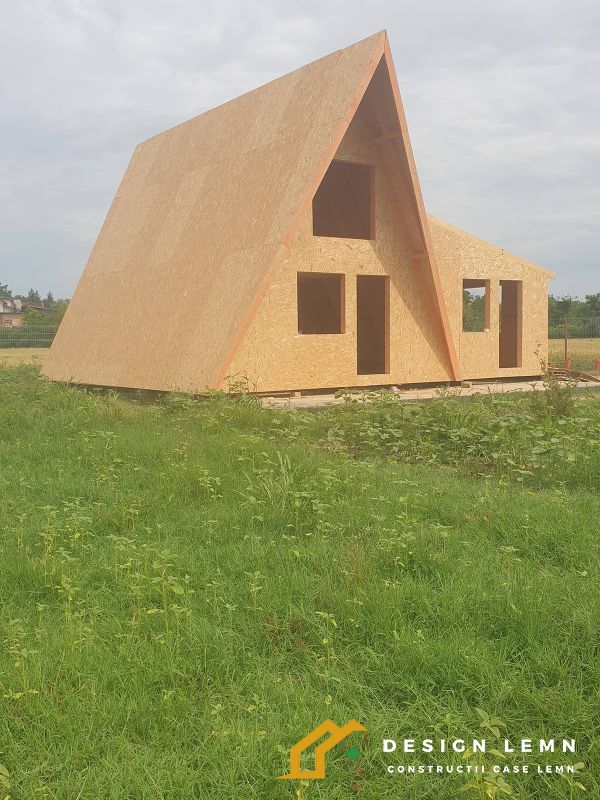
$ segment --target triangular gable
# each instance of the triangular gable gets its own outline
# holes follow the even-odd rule
[[[428,228],[385,33],[380,33],[313,63],[143,143],[135,151],[46,362],[44,372],[49,378],[101,385],[194,391],[219,386],[269,285],[371,81],[387,73],[394,100],[383,107],[392,124],[381,128],[382,146],[388,148],[409,180],[409,190],[398,188],[403,217],[414,220],[415,255],[431,285],[432,308],[448,358],[448,375],[457,377],[456,361],[428,232]]]
[[[385,151],[385,156],[392,168],[392,174],[386,177],[393,182],[391,186],[398,222],[411,246],[415,263],[421,275],[432,315],[437,325],[439,340],[446,355],[448,376],[453,380],[459,380],[459,367],[435,256],[405,117],[387,36],[383,31],[382,52],[375,70],[368,69],[359,85],[353,102],[340,123],[331,147],[327,151],[294,216],[284,238],[286,248],[292,242],[302,218],[306,212],[355,114],[364,107],[372,126],[372,140]],[[226,376],[242,341],[269,285],[274,271],[288,251],[283,248],[271,265],[215,379],[215,386],[220,386]]]

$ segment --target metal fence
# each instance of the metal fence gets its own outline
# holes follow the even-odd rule
[[[549,314],[549,365],[579,370],[596,374],[600,372],[600,315],[586,314],[573,314],[569,315]]]
[[[0,349],[33,348],[49,348],[54,338],[57,328],[56,326],[44,326],[23,325],[11,327],[5,326],[0,328]]]
[[[552,366],[566,367],[600,374],[600,315],[569,315],[550,314],[548,330],[549,362]],[[33,348],[49,348],[54,338],[57,328],[52,326],[23,325],[18,327],[0,327],[0,349]]]

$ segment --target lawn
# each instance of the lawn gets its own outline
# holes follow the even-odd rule
[[[492,771],[463,794],[464,775],[389,776],[386,764],[467,764],[458,755],[384,755],[382,739],[486,737],[492,747],[499,738],[576,738],[577,754],[509,756],[509,764],[586,764],[579,775],[505,775],[512,797],[530,800],[599,796],[599,599],[598,490],[600,471],[600,397],[577,398],[556,385],[548,395],[505,395],[462,402],[451,397],[409,406],[384,395],[368,405],[351,401],[316,414],[291,409],[263,410],[252,398],[153,398],[94,393],[44,382],[34,367],[0,368],[0,517],[2,521],[0,589],[0,763],[0,787],[13,800],[155,800],[293,798],[301,800],[449,800],[500,796]],[[363,755],[340,745],[329,754],[325,781],[275,781],[289,769],[289,747],[327,717],[341,725],[354,717],[369,729],[348,739]],[[489,766],[502,760],[490,753],[478,757]]]
[[[48,351],[48,348],[8,348],[4,349],[0,348],[0,366],[6,366],[29,365],[33,364],[37,365],[41,365]]]

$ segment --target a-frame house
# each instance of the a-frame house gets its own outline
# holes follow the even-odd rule
[[[244,382],[255,392],[449,381],[539,374],[547,338],[547,271],[426,215],[387,37],[383,31],[147,140],[136,148],[42,371],[50,379],[94,385],[197,392]]]

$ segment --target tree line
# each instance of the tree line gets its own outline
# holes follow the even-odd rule
[[[575,337],[600,337],[600,292],[592,294],[587,294],[583,300],[569,296],[556,297],[550,294],[548,298],[549,330],[549,338],[560,338],[564,332],[564,320],[568,320],[569,334]],[[46,326],[58,325],[65,313],[69,300],[65,298],[55,298],[50,290],[44,298],[36,289],[30,289],[27,295],[13,294],[7,284],[0,283],[0,297],[19,299],[25,304],[38,305],[53,310],[51,314],[31,308],[24,309],[23,321],[25,325]],[[463,315],[465,330],[481,330],[483,316],[483,298],[475,293],[464,290]]]
[[[30,327],[58,326],[63,317],[69,302],[68,298],[55,298],[50,290],[44,298],[38,290],[31,288],[26,295],[12,292],[7,284],[0,282],[0,298],[18,299],[27,307],[23,311],[23,324]],[[46,309],[50,309],[50,313],[36,309],[30,306],[42,306]]]
[[[584,300],[568,296],[556,297],[550,294],[548,299],[549,321],[549,338],[559,338],[564,335],[565,323],[566,319],[569,336],[575,338],[595,338],[600,337],[600,292],[586,295]]]
[[[549,338],[560,338],[564,336],[565,324],[566,319],[569,337],[578,338],[600,338],[600,293],[586,295],[584,300],[569,296],[557,297],[553,295],[548,296]],[[482,331],[484,327],[484,300],[483,293],[478,290],[467,289],[463,291],[463,331]]]

